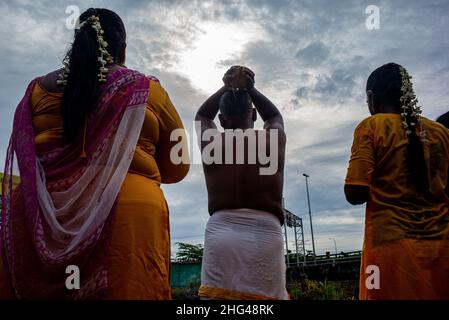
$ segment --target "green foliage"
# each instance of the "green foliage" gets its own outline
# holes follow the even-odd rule
[[[191,262],[200,262],[202,261],[203,253],[203,247],[201,244],[197,244],[197,245],[179,242],[177,242],[178,247],[178,251],[176,254],[176,258],[178,261]]]
[[[191,283],[186,287],[182,288],[172,288],[172,299],[175,300],[199,300],[198,292],[200,284],[199,282],[195,281]]]
[[[337,282],[321,281],[311,280],[305,279],[304,281],[289,284],[288,289],[291,299],[296,300],[351,300],[355,299],[354,292],[356,288],[348,288]]]

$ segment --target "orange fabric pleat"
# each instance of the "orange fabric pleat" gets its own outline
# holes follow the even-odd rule
[[[449,300],[449,240],[427,240],[403,239],[378,246],[374,248],[365,248],[362,258],[360,282],[360,292],[359,297],[363,300],[405,300],[414,299],[435,300]],[[378,266],[380,279],[379,283],[380,289],[368,289],[366,285],[366,279],[373,273],[367,273],[366,268],[370,265],[374,265]]]
[[[183,128],[182,122],[167,93],[158,81],[150,81],[149,96],[143,127],[135,150],[134,157],[116,202],[112,226],[112,234],[109,250],[110,251],[108,281],[109,288],[106,299],[171,299],[170,279],[170,238],[168,208],[160,184],[178,182],[185,177],[189,169],[189,164],[174,165],[170,160],[170,148],[178,142],[168,140],[173,129]],[[31,99],[36,148],[37,153],[47,152],[61,141],[63,130],[60,109],[61,94],[48,92],[39,84],[34,88]],[[0,269],[0,299],[14,298],[10,284],[6,282],[3,269]],[[1,268],[5,262],[0,260]]]

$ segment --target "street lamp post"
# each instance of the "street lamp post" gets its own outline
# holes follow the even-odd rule
[[[334,242],[335,252],[336,257],[338,253],[337,252],[337,247],[335,238],[329,238],[329,240],[333,240]]]
[[[289,251],[288,247],[287,232],[287,221],[285,208],[284,203],[284,198],[282,198],[282,206],[284,214],[284,232],[285,242],[286,256],[285,254],[286,260],[286,264],[288,268],[290,264],[289,261]]]
[[[312,241],[313,253],[315,257],[316,255],[314,239],[313,228],[311,211],[310,202],[309,192],[308,185],[308,179],[309,175],[305,173],[303,173],[304,178],[305,176],[306,182],[306,188],[307,194],[308,206],[310,222],[311,232]]]

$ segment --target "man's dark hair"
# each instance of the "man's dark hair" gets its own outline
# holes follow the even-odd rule
[[[249,112],[252,108],[252,101],[250,95],[245,91],[227,91],[221,96],[220,101],[220,112],[225,115],[236,115],[243,114]]]

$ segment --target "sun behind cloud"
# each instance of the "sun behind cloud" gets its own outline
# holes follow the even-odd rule
[[[248,43],[262,39],[265,31],[256,24],[252,23],[235,23],[207,22],[198,25],[200,32],[196,39],[191,45],[192,49],[181,53],[179,64],[176,68],[178,72],[182,73],[189,79],[195,87],[208,93],[217,90],[222,84],[221,79],[224,73],[230,66],[223,65],[222,61],[231,60],[235,61],[235,58],[240,56]],[[245,61],[239,61],[239,64],[245,64]]]

